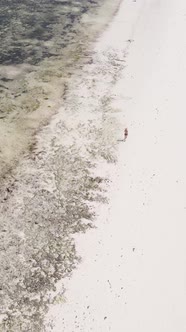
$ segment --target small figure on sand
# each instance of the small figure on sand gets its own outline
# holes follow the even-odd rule
[[[125,128],[124,131],[124,142],[125,142],[128,136],[128,128]]]

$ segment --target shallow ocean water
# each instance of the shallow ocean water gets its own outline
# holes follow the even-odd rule
[[[1,199],[0,210],[0,259],[1,263],[0,276],[0,332],[39,332],[50,331],[50,326],[44,326],[45,315],[54,299],[56,283],[65,277],[69,277],[80,261],[75,245],[73,235],[94,227],[93,221],[97,204],[106,203],[106,191],[109,182],[105,174],[96,174],[96,166],[98,162],[111,164],[115,163],[116,130],[119,126],[112,115],[119,111],[111,108],[113,86],[122,69],[125,54],[120,54],[123,60],[118,62],[114,49],[99,50],[93,41],[109,22],[117,9],[120,1],[107,0],[103,2],[86,2],[88,10],[83,9],[81,1],[81,9],[74,19],[68,17],[69,29],[63,30],[59,23],[52,23],[50,39],[44,41],[44,33],[37,34],[43,37],[40,50],[45,42],[50,50],[54,50],[54,44],[56,53],[48,57],[34,58],[29,55],[19,63],[6,61],[0,65],[2,91],[0,102],[0,194]],[[10,19],[6,34],[12,36],[11,27],[12,21]],[[34,39],[39,43],[39,37],[29,38],[31,50]],[[66,46],[62,48],[59,44],[66,40]],[[24,9],[23,3],[19,2],[19,7]],[[24,158],[19,157],[24,151]],[[18,163],[14,168],[13,162]],[[1,178],[6,173],[7,177]],[[40,5],[47,2],[39,2]]]
[[[0,64],[12,65],[26,63],[36,65],[45,58],[61,54],[64,47],[76,37],[76,23],[78,23],[82,15],[88,11],[101,4],[101,1],[93,0],[87,0],[75,1],[71,0],[65,1],[61,0],[24,0],[20,1],[14,0],[2,0],[0,8],[0,36],[1,40],[0,47]],[[1,77],[2,80],[6,82],[6,78]]]
[[[23,153],[30,148],[32,149],[34,135],[41,126],[45,125],[62,104],[65,92],[67,88],[69,79],[75,67],[78,66],[90,44],[100,30],[108,21],[117,5],[113,4],[111,0],[70,0],[66,1],[60,0],[42,0],[38,1],[34,0],[2,0],[0,7],[0,129],[0,178],[15,165]],[[89,61],[87,54],[85,61]]]

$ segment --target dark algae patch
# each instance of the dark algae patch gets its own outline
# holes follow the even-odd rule
[[[51,92],[51,85],[57,90],[54,85],[58,88],[64,84],[64,80],[70,75],[86,49],[96,32],[96,22],[95,17],[104,3],[104,0],[71,0],[67,1],[59,0],[2,0],[0,4],[0,111],[0,117],[3,118],[13,113],[13,119],[21,118],[20,114],[25,115],[29,107],[29,112],[38,108],[48,96]],[[106,23],[105,16],[102,21]],[[25,103],[30,105],[25,107]],[[60,98],[63,93],[59,94]],[[31,103],[28,101],[32,99]]]
[[[43,153],[36,148],[36,152],[31,159],[23,162],[22,166],[25,171],[15,174],[9,178],[9,185],[1,191],[0,226],[0,250],[1,260],[0,283],[0,294],[1,298],[0,305],[0,332],[23,332],[31,331],[38,332],[45,331],[43,321],[49,305],[55,300],[55,296],[51,301],[50,292],[55,291],[57,282],[63,278],[69,276],[80,260],[76,252],[72,234],[79,232],[85,232],[87,228],[94,227],[93,221],[94,213],[90,206],[92,202],[103,200],[105,188],[106,179],[93,175],[94,165],[89,154],[83,157],[82,152],[74,143],[67,149],[53,141],[49,149],[49,154]]]
[[[61,294],[55,293],[58,282],[63,283],[63,278],[69,277],[81,259],[76,251],[74,238],[75,234],[94,227],[96,208],[107,201],[108,175],[97,172],[97,166],[101,159],[102,165],[114,165],[116,161],[116,134],[118,130],[118,123],[114,116],[115,110],[111,106],[113,85],[121,70],[121,64],[115,63],[116,54],[111,50],[105,53],[102,61],[80,40],[89,33],[88,29],[76,41],[78,23],[82,14],[99,4],[95,1],[51,1],[5,1],[1,7],[3,43],[7,44],[7,48],[3,48],[4,63],[0,68],[2,78],[0,82],[3,96],[0,101],[0,175],[6,169],[11,152],[21,149],[20,145],[28,139],[29,149],[5,177],[0,178],[0,260],[1,264],[0,275],[0,332],[46,332],[45,317],[51,303],[60,295],[64,299],[65,288],[62,284]],[[56,112],[52,119],[36,133],[39,121],[39,107],[44,104],[44,113],[55,105],[57,98],[58,102]],[[72,38],[70,54],[64,50],[69,47],[68,38]],[[53,55],[49,58],[44,58],[44,50]],[[103,92],[99,84],[105,80],[105,84]],[[83,52],[84,57],[78,66],[78,61]],[[26,67],[27,75],[19,74]],[[22,57],[12,55],[18,50]],[[11,121],[3,118],[7,113]],[[75,61],[77,65],[74,70],[72,65]],[[10,141],[5,137],[12,138],[11,144],[7,145]],[[24,63],[17,63],[18,59]]]
[[[87,12],[87,11],[100,3],[97,1],[90,1],[84,0],[78,1],[68,0],[70,1],[40,0],[24,0],[20,1],[16,0],[2,0],[0,6],[0,64],[4,64],[8,65],[13,64],[21,64],[25,62],[30,64],[35,65],[45,58],[61,54],[63,48],[72,41],[76,34],[76,23],[78,23],[82,14]]]
[[[2,0],[0,4],[0,133],[0,178],[14,166],[22,155],[32,144],[32,138],[40,128],[48,122],[51,117],[58,109],[63,102],[64,89],[71,75],[83,57],[83,54],[93,37],[95,28],[91,30],[93,23],[88,23],[89,17],[96,17],[97,13],[101,7],[104,1],[87,1],[83,0],[79,1],[45,0]],[[82,23],[83,19],[87,14],[87,19]],[[93,32],[89,34],[89,29]]]

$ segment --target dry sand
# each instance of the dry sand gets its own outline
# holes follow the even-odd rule
[[[126,65],[112,90],[112,107],[120,111],[115,117],[118,122],[117,131],[118,139],[122,138],[121,128],[129,127],[129,135],[127,141],[118,145],[118,162],[111,166],[99,165],[98,174],[106,174],[112,182],[109,191],[110,203],[105,206],[99,205],[96,222],[97,229],[91,230],[85,235],[75,237],[77,249],[82,258],[82,262],[71,278],[67,279],[64,284],[67,290],[55,305],[51,305],[46,321],[47,331],[60,332],[84,331],[141,332],[184,332],[186,328],[186,243],[185,239],[186,225],[186,165],[185,148],[186,134],[185,127],[186,45],[184,41],[184,32],[186,28],[186,4],[184,0],[139,0],[135,1],[127,0],[122,3],[119,12],[108,29],[101,37],[95,47],[95,51],[100,57],[111,49],[119,61],[121,52],[127,52]]]

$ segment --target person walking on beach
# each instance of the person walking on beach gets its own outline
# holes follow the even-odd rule
[[[124,133],[124,140],[125,142],[128,136],[128,128],[125,128]]]

